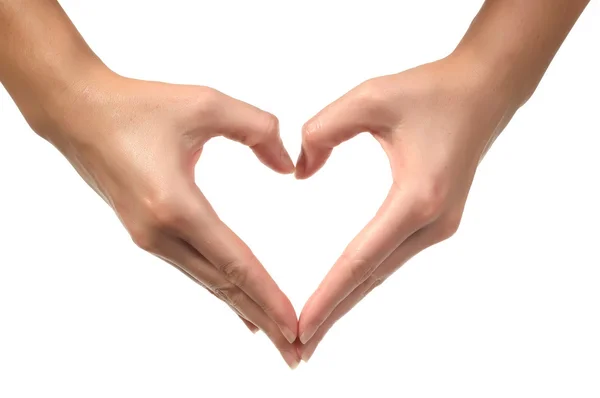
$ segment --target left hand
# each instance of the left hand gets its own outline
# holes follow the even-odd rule
[[[298,161],[296,173],[297,178],[308,178],[324,165],[334,147],[362,132],[369,132],[380,142],[390,161],[393,183],[386,199],[376,215],[348,246],[304,307],[299,320],[300,352],[304,360],[308,360],[327,331],[375,287],[380,284],[409,259],[424,249],[452,236],[458,228],[466,200],[477,166],[491,144],[513,115],[519,104],[512,103],[508,86],[497,80],[492,71],[471,60],[451,56],[442,60],[393,75],[376,78],[363,83],[327,107],[304,125],[302,151]]]
[[[194,169],[206,142],[217,136],[223,136],[249,146],[263,163],[275,171],[287,174],[293,172],[294,166],[280,138],[278,121],[275,116],[209,87],[171,84],[131,79],[120,76],[101,65],[97,65],[69,83],[68,90],[53,90],[51,95],[34,92],[18,102],[26,118],[36,132],[53,144],[71,163],[84,180],[111,206],[133,240],[139,247],[172,265],[230,306],[233,310],[253,332],[260,328],[272,341],[290,367],[295,368],[300,360],[295,346],[297,323],[296,313],[291,303],[247,245],[221,220],[196,183]],[[220,327],[207,321],[205,327]]]

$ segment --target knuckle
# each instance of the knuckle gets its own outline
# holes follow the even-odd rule
[[[355,90],[357,95],[364,98],[368,98],[370,96],[376,91],[377,91],[377,86],[378,86],[376,78],[372,78],[363,82],[357,86]]]
[[[225,287],[210,287],[211,290],[216,297],[227,303],[229,302],[228,299],[227,292],[226,294],[227,288]]]
[[[238,289],[232,289],[227,296],[229,305],[230,305],[237,310],[240,309],[243,304],[244,300],[244,293],[243,293]]]
[[[279,121],[276,116],[268,112],[260,111],[256,121],[257,123],[257,130],[255,134],[241,134],[238,141],[244,145],[252,148],[261,143],[267,142],[277,138],[279,131]]]
[[[244,294],[235,286],[231,284],[213,288],[214,294],[233,308],[239,310],[241,305],[243,304]]]
[[[378,77],[366,81],[357,87],[354,92],[356,103],[360,112],[369,120],[369,129],[375,131],[385,131],[391,128],[400,120],[400,113],[398,104],[396,100],[389,101],[393,99],[389,86],[389,82],[385,81],[382,77]]]
[[[130,231],[130,235],[133,241],[138,247],[147,252],[153,253],[157,251],[159,240],[158,234],[154,233],[152,230],[146,229],[136,229]]]
[[[319,118],[314,118],[304,124],[302,130],[303,141],[309,144],[313,144],[317,141],[319,136],[322,129],[322,125]]]
[[[461,214],[457,214],[459,215],[454,215],[446,217],[442,220],[441,220],[437,226],[438,236],[438,241],[442,241],[450,238],[456,234],[460,225],[461,219]]]
[[[203,86],[198,88],[198,92],[194,97],[194,102],[197,110],[204,115],[211,115],[215,112],[213,111],[218,108],[221,94],[218,90],[208,87]]]
[[[227,280],[236,286],[245,286],[247,277],[247,273],[246,268],[244,265],[246,261],[235,259],[222,264],[219,269],[225,276]]]
[[[367,289],[364,291],[363,296],[364,297],[371,293],[374,289],[378,287],[383,283],[385,279],[381,277],[377,276],[372,276],[367,279],[366,283]]]
[[[342,255],[348,264],[349,276],[354,286],[358,286],[367,280],[372,273],[375,268],[364,259],[359,257],[354,258],[350,258],[344,255]]]
[[[358,267],[351,267],[350,270],[350,276],[354,286],[357,286],[364,282],[364,281],[367,277],[367,272],[365,272],[364,268]]]
[[[265,125],[264,134],[268,137],[273,137],[278,135],[279,131],[279,119],[274,115],[270,113],[266,112],[265,113]]]
[[[432,183],[428,183],[418,191],[415,197],[415,209],[416,215],[420,222],[427,223],[434,220],[440,215],[446,200],[446,194],[441,184],[434,182]]]
[[[163,195],[159,195],[145,201],[145,208],[147,216],[152,226],[158,229],[178,229],[184,221],[184,218],[178,205],[170,197]]]
[[[360,102],[364,105],[369,105],[372,107],[376,108],[385,102],[384,96],[386,92],[381,82],[380,78],[374,78],[367,80],[356,87],[356,95]]]

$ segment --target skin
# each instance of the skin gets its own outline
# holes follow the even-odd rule
[[[89,48],[55,0],[0,0],[0,79],[35,132],[55,146],[69,160],[87,183],[111,206],[138,246],[170,263],[228,304],[252,331],[263,330],[275,344],[290,367],[295,368],[301,358],[307,361],[332,325],[403,264],[424,249],[452,236],[459,226],[465,202],[479,162],[518,109],[530,98],[555,54],[588,2],[584,0],[487,0],[455,52],[444,59],[393,75],[368,80],[337,100],[304,125],[302,149],[294,174],[300,179],[308,178],[323,166],[334,147],[364,131],[379,141],[389,158],[394,180],[388,196],[373,220],[352,241],[305,306],[298,322],[292,305],[247,246],[218,217],[194,182],[194,167],[206,142],[214,136],[224,136],[249,146],[263,163],[279,173],[294,173],[294,166],[279,137],[276,117],[208,87],[175,85],[124,78],[107,68]]]
[[[230,306],[253,332],[260,328],[268,335],[290,367],[298,366],[299,357],[296,347],[297,316],[292,305],[248,247],[221,221],[194,182],[194,167],[206,142],[214,136],[224,136],[249,146],[264,164],[279,173],[293,173],[294,166],[280,139],[277,117],[208,87],[187,86],[135,80],[122,77],[108,69],[87,46],[57,2],[34,0],[0,0],[0,79],[33,129],[52,144],[67,158],[82,177],[113,209],[138,246],[172,264]]]
[[[319,343],[333,325],[362,299],[417,253],[453,235],[458,228],[470,187],[479,162],[518,109],[530,98],[558,49],[588,2],[584,0],[487,0],[461,42],[452,54],[441,60],[394,75],[379,77],[361,84],[325,108],[304,125],[302,151],[297,163],[296,176],[301,179],[308,178],[323,166],[334,147],[362,132],[369,132],[380,143],[388,157],[392,171],[393,183],[386,199],[374,218],[348,246],[305,305],[299,320],[299,351],[305,362],[311,357]]]

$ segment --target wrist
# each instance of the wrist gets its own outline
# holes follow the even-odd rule
[[[47,63],[33,71],[23,70],[17,79],[12,79],[7,88],[28,123],[37,134],[46,139],[50,139],[54,133],[70,115],[76,114],[78,109],[94,95],[95,87],[99,87],[106,78],[114,74],[94,54],[90,56],[79,57],[73,62],[66,62],[58,61],[51,63]]]
[[[452,100],[445,103],[452,104],[454,108],[449,108],[453,114],[462,115],[458,118],[463,118],[486,128],[470,129],[464,129],[464,133],[471,139],[485,147],[495,140],[523,103],[523,98],[520,92],[514,89],[514,82],[509,73],[499,70],[476,54],[464,51],[456,51],[443,59],[430,65],[434,68],[430,73],[430,80],[434,81],[434,91],[429,93],[439,98]]]
[[[459,47],[448,57],[455,59],[471,71],[476,84],[484,92],[489,95],[493,95],[507,108],[517,110],[526,103],[535,89],[524,79],[517,66],[510,56],[506,55],[489,56],[484,52],[473,48],[465,47]]]

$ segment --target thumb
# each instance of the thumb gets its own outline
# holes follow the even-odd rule
[[[294,164],[283,144],[279,130],[279,122],[277,117],[256,107],[228,96],[217,91],[216,93],[218,105],[213,108],[214,113],[212,116],[217,134],[241,143],[251,148],[262,163],[277,172],[287,174],[294,172]]]
[[[322,167],[329,157],[333,148],[363,132],[374,132],[378,130],[377,115],[380,101],[375,98],[372,85],[366,82],[352,90],[325,108],[304,125],[302,131],[302,149],[296,165],[295,178],[302,179],[310,177]]]

